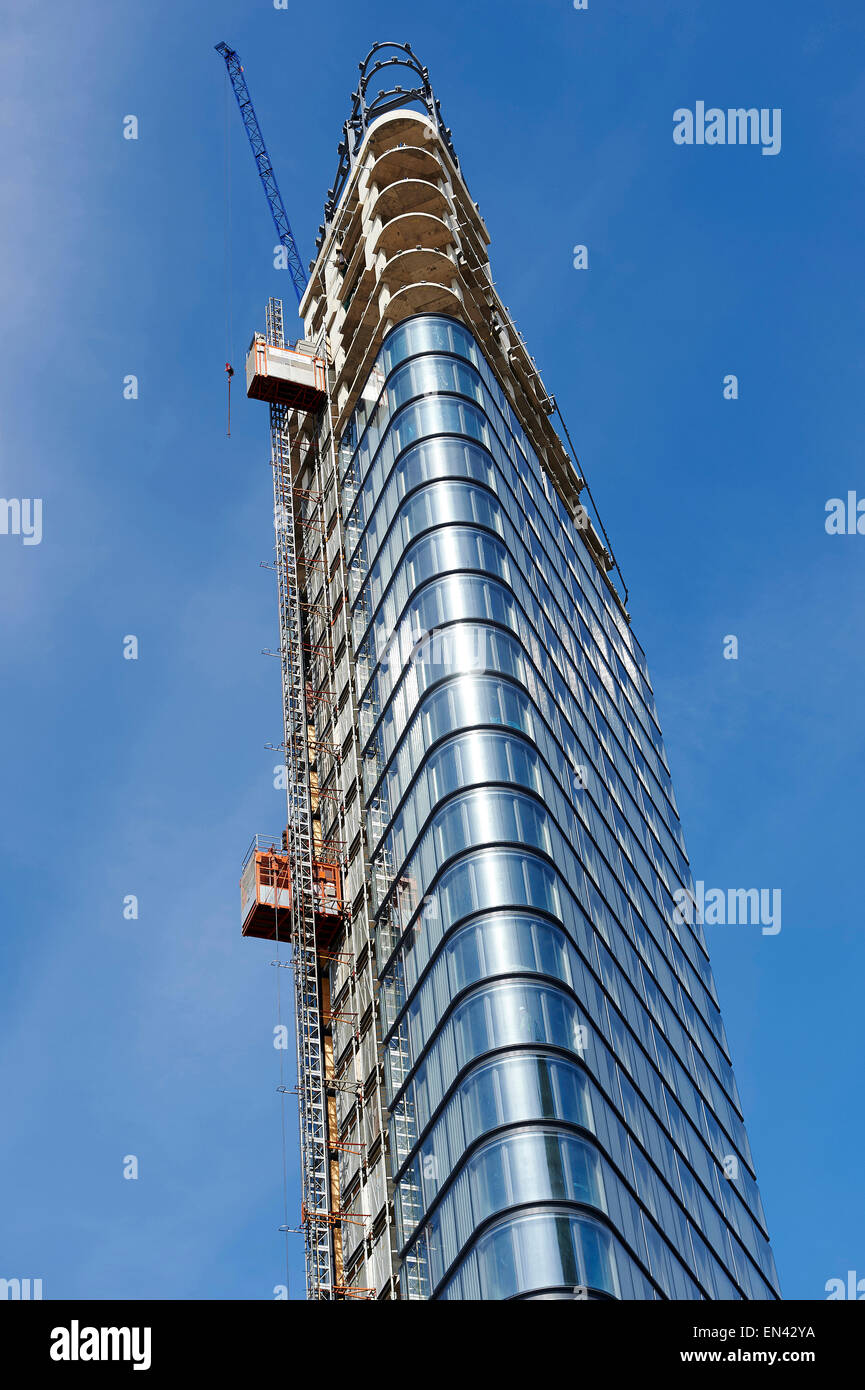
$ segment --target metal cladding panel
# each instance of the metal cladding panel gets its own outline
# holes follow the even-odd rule
[[[251,346],[246,360],[247,394],[252,395],[252,387],[254,379],[266,377],[267,373],[267,348],[264,339],[255,338]]]
[[[241,919],[245,921],[254,897],[256,885],[256,866],[254,855],[248,861],[243,871],[240,884],[241,892]]]

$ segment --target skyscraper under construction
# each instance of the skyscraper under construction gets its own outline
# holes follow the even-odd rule
[[[574,457],[553,425],[556,408],[490,276],[488,230],[468,189],[426,71],[407,45],[377,44],[362,66],[307,284],[301,281],[302,340],[287,342],[280,300],[272,300],[247,362],[247,394],[270,404],[288,800],[287,828],[280,842],[255,841],[242,873],[244,933],[291,943],[297,1015],[301,1169],[308,1297],[319,1299],[776,1299],[777,1281],[702,928],[676,911],[674,892],[693,886],[644,655],[631,630],[625,590]],[[271,166],[238,94],[266,190]]]

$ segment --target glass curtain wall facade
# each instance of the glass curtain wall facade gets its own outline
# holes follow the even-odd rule
[[[424,313],[389,332],[339,449],[374,911],[395,1213],[405,1298],[465,1299],[526,1297],[772,1299],[780,1295],[702,929],[674,917],[674,891],[692,883],[644,655],[470,331],[450,318]]]

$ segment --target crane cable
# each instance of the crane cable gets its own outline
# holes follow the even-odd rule
[[[225,369],[228,379],[228,411],[227,434],[229,438],[231,433],[230,428],[230,402],[231,380],[234,374],[234,369],[229,362],[225,362]]]

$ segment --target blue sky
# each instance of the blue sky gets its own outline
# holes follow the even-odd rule
[[[237,392],[231,440],[225,438],[225,358],[238,366],[269,294],[293,298],[287,274],[272,269],[273,230],[214,43],[224,39],[240,51],[304,261],[310,257],[359,61],[376,38],[409,39],[429,68],[467,178],[490,228],[496,282],[562,408],[630,588],[634,628],[649,658],[695,877],[710,885],[781,888],[783,929],[708,928],[712,958],[785,1296],[821,1299],[827,1279],[865,1270],[861,1182],[862,802],[865,537],[825,534],[826,500],[865,488],[862,463],[863,11],[855,4],[611,1],[464,2],[450,29],[432,6],[333,3],[276,11],[271,3],[3,4],[4,74],[0,105],[10,136],[0,176],[3,212],[0,494],[44,500],[42,544],[0,535],[3,702],[0,825],[2,872],[0,1277],[42,1277],[46,1297],[269,1298],[284,1274],[274,975],[271,947],[239,938],[237,873],[251,834],[279,829],[285,813],[266,743],[280,741],[278,664],[258,653],[275,643],[271,516],[266,415]],[[674,145],[673,110],[706,105],[782,108],[782,152]],[[301,1294],[301,1243],[290,1238],[292,1297]],[[122,660],[124,635],[139,636],[139,661]],[[123,920],[124,895],[140,897],[139,920]],[[121,138],[125,115],[139,116],[139,140]],[[722,399],[725,374],[738,375],[739,400]],[[572,268],[575,244],[588,245],[589,270]],[[739,637],[738,661],[722,659],[725,635]],[[123,1180],[126,1154],[139,1157],[139,1180]],[[122,399],[126,374],[139,377],[139,399]]]

